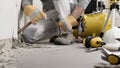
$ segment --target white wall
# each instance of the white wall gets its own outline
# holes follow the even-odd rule
[[[18,18],[18,14],[17,10],[16,6],[17,8],[16,1],[17,0],[1,0],[0,5],[0,40],[3,39],[5,39],[12,38],[12,34],[14,37],[17,37],[17,30]]]

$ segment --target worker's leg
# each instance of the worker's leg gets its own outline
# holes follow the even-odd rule
[[[59,14],[59,18],[66,18],[70,13],[70,1],[68,0],[53,0],[55,8],[55,9]]]
[[[59,30],[58,30],[56,21],[54,19],[59,15],[55,12],[57,11],[51,11],[53,10],[49,11],[46,13],[48,17],[47,16],[48,20],[42,20],[37,23],[34,25],[33,24],[31,25],[26,29],[25,30],[23,33],[23,37],[25,41],[26,42],[30,43],[34,43],[40,40],[48,39],[54,36],[58,35]]]
[[[72,43],[74,38],[73,39],[72,32],[72,27],[78,25],[78,23],[76,19],[79,18],[82,13],[88,4],[90,2],[87,0],[81,0],[78,2],[75,0],[54,0],[54,4],[56,7],[55,6],[56,10],[60,13],[60,20],[58,24],[61,30],[61,32],[63,36],[61,36],[57,38],[56,37],[55,43],[58,44],[63,44],[61,45],[66,44],[64,45],[71,44]],[[76,4],[74,9],[71,8],[71,4],[72,2],[75,3],[79,3],[77,4]],[[84,3],[84,7],[83,5]]]
[[[53,0],[55,7],[56,10],[59,14],[60,21],[64,19],[71,13],[71,9],[70,0]],[[65,31],[61,29],[61,28],[60,26],[61,33],[62,34],[57,37],[59,38],[56,38],[54,42],[56,43],[54,44],[62,44],[66,45],[67,44],[71,44],[73,41],[73,37],[72,33],[71,33],[67,30],[65,28]],[[59,23],[58,21],[58,25],[61,25]],[[67,24],[66,27],[69,27]],[[63,27],[65,27],[64,25]],[[70,26],[71,28],[71,25]]]

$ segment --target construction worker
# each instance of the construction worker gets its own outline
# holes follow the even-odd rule
[[[79,1],[75,0],[42,0],[43,4],[43,8],[48,12],[40,11],[32,4],[33,0],[23,0],[22,3],[22,7],[26,16],[28,16],[31,20],[31,21],[33,24],[28,27],[28,28],[24,30],[23,35],[24,40],[29,43],[34,43],[41,40],[51,38],[50,40],[56,44],[63,45],[67,45],[71,44],[74,40],[74,38],[72,34],[72,28],[73,26],[77,26],[79,24],[76,19],[78,19],[81,15],[82,13],[86,8],[90,1],[91,0],[77,0]],[[53,19],[57,19],[55,18],[59,18],[59,21],[57,22]],[[47,15],[47,20],[45,20],[45,16]],[[51,8],[50,6],[51,4]]]
[[[74,43],[74,38],[72,34],[73,30],[72,32],[72,27],[76,26],[80,23],[77,22],[77,20],[81,15],[83,12],[87,7],[90,1],[91,0],[53,0],[55,7],[56,10],[59,14],[60,21],[58,23],[59,28],[60,26],[61,35],[56,38],[54,42],[55,44],[62,45],[67,45],[72,43],[73,41]]]

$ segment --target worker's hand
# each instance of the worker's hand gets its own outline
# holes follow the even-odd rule
[[[46,14],[42,11],[40,11],[34,6],[30,5],[26,5],[24,8],[24,12],[26,15],[27,16],[30,18],[32,23],[34,24],[40,20],[46,18]]]
[[[46,17],[44,16],[47,15],[43,12],[40,12],[39,14],[32,19],[31,20],[32,23],[34,24],[40,20]]]
[[[71,15],[68,16],[64,19],[59,21],[61,22],[58,23],[58,25],[63,31],[67,32],[68,31],[72,31],[72,27],[78,25],[78,23],[76,19],[74,19],[76,18]]]

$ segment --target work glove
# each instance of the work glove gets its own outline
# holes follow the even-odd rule
[[[35,6],[29,5],[25,5],[24,10],[24,12],[26,15],[27,16],[31,19],[32,24],[34,24],[40,20],[46,18],[46,14],[42,11],[39,11]]]
[[[67,32],[71,32],[72,31],[72,27],[78,25],[78,23],[76,19],[76,18],[71,15],[68,16],[64,19],[60,20],[58,23],[58,25],[62,31]]]

